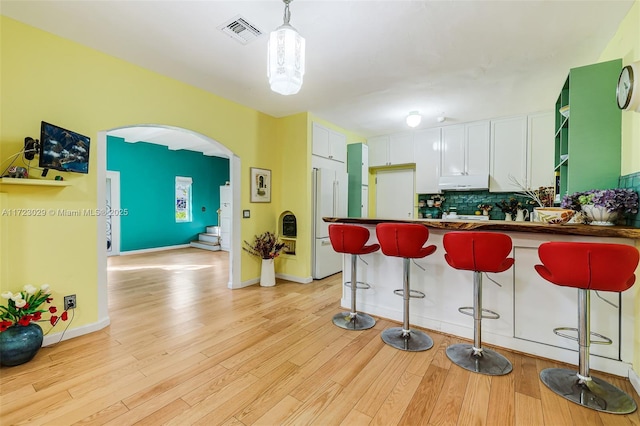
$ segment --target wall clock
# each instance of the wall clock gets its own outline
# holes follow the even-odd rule
[[[618,107],[623,110],[640,112],[640,60],[624,67],[621,72],[618,81],[616,94]]]

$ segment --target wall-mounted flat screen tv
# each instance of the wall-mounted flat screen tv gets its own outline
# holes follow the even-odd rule
[[[89,158],[90,150],[90,138],[72,131],[59,127],[43,121],[41,125],[39,165],[42,168],[69,172],[88,173]]]

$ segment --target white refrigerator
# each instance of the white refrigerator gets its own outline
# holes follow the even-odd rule
[[[342,271],[342,254],[334,252],[329,238],[328,227],[329,223],[323,222],[322,217],[347,217],[348,205],[348,176],[346,172],[322,168],[313,169],[313,234],[312,275],[313,279],[320,279]]]

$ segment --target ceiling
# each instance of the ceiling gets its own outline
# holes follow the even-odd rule
[[[307,111],[346,129],[366,137],[408,130],[404,120],[409,111],[418,110],[423,116],[422,128],[546,110],[552,107],[570,68],[595,63],[633,3],[633,0],[460,1],[456,0],[422,1],[296,0],[291,3],[291,23],[306,40],[306,72],[302,89],[297,95],[283,96],[270,91],[266,75],[266,53],[269,32],[282,24],[284,5],[280,0],[244,1],[187,1],[1,0],[1,14],[198,87],[225,98],[276,117]],[[244,46],[217,29],[239,14],[264,33]],[[436,122],[438,115],[448,118],[444,123]]]

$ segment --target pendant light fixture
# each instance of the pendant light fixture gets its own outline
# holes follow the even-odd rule
[[[420,123],[422,118],[418,111],[413,111],[409,113],[409,114],[406,118],[406,122],[409,127],[413,128],[417,127]]]
[[[293,0],[282,0],[285,4],[283,25],[277,28],[270,33],[268,52],[268,76],[271,89],[275,92],[284,95],[290,95],[298,93],[302,85],[305,68],[305,39],[298,33],[296,29],[289,24],[290,18],[289,3]]]

